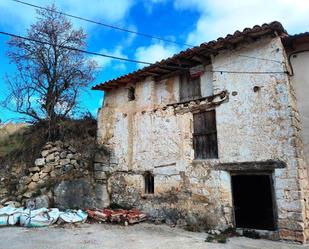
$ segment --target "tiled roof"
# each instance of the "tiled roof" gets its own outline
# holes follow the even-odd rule
[[[295,45],[295,43],[297,44],[304,43],[308,43],[309,41],[309,32],[306,32],[302,33],[286,36],[282,38],[283,44],[287,47],[291,47]]]
[[[242,42],[249,41],[253,41],[266,35],[271,35],[276,36],[287,35],[287,33],[280,22],[275,21],[271,23],[259,26],[257,25],[252,28],[246,28],[242,31],[237,31],[228,35],[224,38],[221,37],[216,40],[207,43],[203,43],[199,46],[193,47],[172,56],[166,59],[162,60],[144,68],[111,80],[98,84],[91,89],[96,90],[110,90],[122,84],[140,81],[149,76],[153,76],[159,79],[165,77],[170,77],[177,74],[181,71],[188,69],[190,67],[198,65],[202,63],[206,64],[210,63],[210,55],[215,55],[221,50],[234,48]]]

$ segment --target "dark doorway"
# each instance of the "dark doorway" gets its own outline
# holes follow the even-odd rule
[[[247,228],[267,230],[275,230],[275,217],[274,213],[273,192],[273,187],[272,182],[271,175],[254,175],[238,174],[236,175],[232,175],[232,182],[233,198],[234,208],[236,227],[243,228]]]

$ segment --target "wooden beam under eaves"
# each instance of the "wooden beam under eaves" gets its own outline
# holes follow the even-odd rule
[[[191,58],[194,59],[205,65],[211,64],[211,58],[208,56],[204,55],[200,53],[198,54],[196,54]]]
[[[173,59],[172,62],[173,62],[178,66],[192,67],[197,65],[197,61],[195,60],[190,59],[186,58],[176,58],[178,59]]]
[[[177,70],[166,74],[164,74],[158,77],[155,77],[155,81],[159,81],[173,77],[178,75],[188,70],[186,69],[179,69],[181,70]]]

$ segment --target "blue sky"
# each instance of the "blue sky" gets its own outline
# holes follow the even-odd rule
[[[202,42],[209,41],[244,28],[277,20],[281,22],[290,34],[301,33],[309,30],[309,1],[303,0],[294,1],[290,0],[215,0],[150,0],[146,1],[138,0],[119,0],[115,1],[107,0],[24,0],[28,2],[43,6],[54,2],[60,10],[72,14],[145,33],[153,34],[182,43],[197,45]],[[96,25],[71,19],[76,28],[83,27],[88,35],[88,43],[87,50],[138,60],[153,62],[167,57],[186,48],[184,46],[166,43],[106,28]],[[24,35],[30,24],[35,22],[35,9],[9,0],[0,0],[1,17],[0,22],[0,30]],[[92,85],[138,69],[141,65],[107,59],[100,57],[93,57],[102,67]],[[5,74],[13,74],[15,69],[6,56],[8,38],[0,35],[0,100],[5,97],[5,83],[4,78]],[[96,115],[96,111],[102,101],[103,93],[89,90],[80,96],[80,106]],[[0,118],[4,121],[17,118],[20,116],[0,108]]]

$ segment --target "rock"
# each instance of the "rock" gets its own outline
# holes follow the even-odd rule
[[[55,159],[55,155],[53,154],[51,154],[46,157],[46,162],[53,162]]]
[[[43,166],[45,163],[45,158],[39,158],[35,160],[35,165],[38,166]]]
[[[57,176],[55,172],[51,172],[50,175],[53,179],[54,178]]]
[[[43,150],[41,153],[42,157],[46,157],[50,152],[49,150]]]
[[[94,177],[95,175],[95,179],[100,180],[106,180],[107,178],[106,174],[105,173],[105,172],[100,171],[96,171]]]
[[[55,158],[55,162],[58,162],[60,160],[60,156],[58,155],[56,155]]]
[[[77,208],[75,207],[82,208],[89,208],[94,207],[93,192],[92,187],[88,180],[84,179],[78,179],[70,181],[63,181],[57,184],[54,189],[54,201],[55,207],[62,209]]]
[[[109,193],[108,193],[106,184],[101,184],[97,183],[95,186],[95,191],[96,203],[96,207],[99,208],[105,208],[109,206],[110,204]]]
[[[56,152],[61,148],[54,147],[50,149],[50,153],[52,153]]]
[[[108,163],[109,159],[109,155],[106,153],[108,152],[100,151],[96,153],[95,156],[95,162],[100,163],[106,163],[104,164]]]
[[[33,167],[29,168],[29,171],[32,172],[36,172],[40,171],[40,168],[38,167]]]
[[[73,159],[69,161],[71,162],[70,163],[76,167],[80,166],[79,165],[77,161],[78,160]]]
[[[67,157],[65,158],[71,159],[75,156],[72,154],[67,154]]]
[[[41,179],[38,181],[38,186],[41,186],[45,184],[45,181]]]
[[[18,208],[22,206],[21,205],[19,202],[15,201],[9,201],[5,203],[4,202],[4,206],[9,206],[14,208]]]
[[[66,165],[65,165],[63,169],[64,172],[68,172],[74,169],[74,166],[70,164]]]
[[[28,185],[28,189],[31,190],[35,190],[37,188],[38,184],[36,182],[32,182]]]
[[[22,195],[18,195],[16,199],[17,199],[18,202],[22,202],[21,201],[23,197]]]
[[[61,166],[65,165],[70,164],[70,159],[62,159],[61,158],[60,163]]]
[[[49,150],[53,147],[51,143],[47,143],[44,147],[43,150]]]
[[[104,165],[101,163],[95,163],[94,166],[95,171],[103,171],[104,169]]]
[[[73,153],[76,153],[77,152],[75,148],[71,146],[70,145],[68,149]]]
[[[34,182],[38,182],[40,177],[39,178],[39,173],[35,173],[31,178],[32,181]]]
[[[60,153],[60,158],[62,159],[66,158],[67,154],[68,153],[64,151]]]
[[[43,179],[48,175],[48,173],[42,172],[40,172],[40,178]]]
[[[27,176],[23,176],[23,178],[22,176],[19,182],[20,183],[23,185],[26,185],[30,183],[31,182],[31,178]]]
[[[43,195],[36,197],[26,201],[26,207],[29,208],[35,209],[44,208],[49,208],[50,204],[50,201],[48,196],[46,195]]]
[[[52,171],[53,169],[54,168],[50,165],[46,165],[42,170],[43,173],[48,173]]]
[[[3,204],[7,202],[8,200],[9,202],[9,198],[7,197],[5,198],[3,198],[0,202],[0,204]]]
[[[33,197],[31,196],[35,193],[32,191],[27,191],[29,192],[25,192],[23,195],[23,197],[28,198]]]

